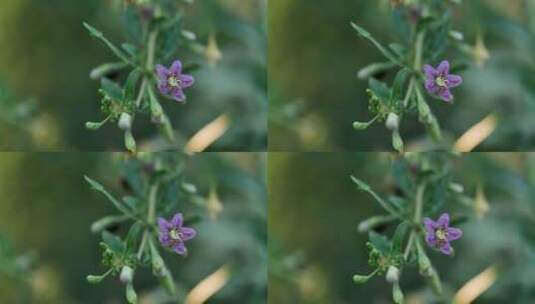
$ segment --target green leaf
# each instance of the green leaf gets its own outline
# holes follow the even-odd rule
[[[409,231],[410,225],[408,222],[404,221],[398,225],[394,234],[392,238],[391,251],[392,253],[396,254],[400,254],[402,253],[402,249],[403,241],[404,240],[407,233]]]
[[[414,183],[411,178],[412,174],[408,162],[403,158],[397,158],[392,164],[392,175],[397,186],[402,189],[403,193],[410,198],[414,192]]]
[[[361,27],[352,22],[351,23],[352,27],[355,29],[360,36],[370,41],[384,56],[392,62],[396,64],[401,66],[403,65],[397,57],[381,44],[368,32]]]
[[[373,246],[378,250],[384,255],[386,255],[390,253],[391,248],[391,244],[390,242],[385,236],[378,233],[373,230],[369,232],[369,239]]]
[[[385,102],[389,101],[392,93],[391,92],[390,88],[384,83],[377,80],[373,78],[370,78],[369,83],[369,89],[381,100],[379,101]]]
[[[406,48],[403,46],[397,43],[392,43],[388,45],[390,46],[389,47],[398,57],[402,58],[405,56],[406,52]]]
[[[93,79],[98,79],[105,76],[109,74],[120,70],[128,66],[126,63],[122,62],[117,62],[113,63],[106,63],[99,66],[93,69],[90,73],[90,78]]]
[[[158,51],[160,56],[165,60],[169,59],[176,51],[180,44],[181,35],[182,29],[182,17],[179,13],[173,17],[168,19],[160,24],[161,32],[158,47]]]
[[[405,68],[403,68],[397,73],[393,83],[392,92],[391,98],[393,102],[397,102],[403,98],[403,90],[408,77],[410,74],[410,70]]]
[[[378,63],[373,63],[366,66],[358,71],[357,76],[360,79],[366,79],[370,77],[388,70],[396,66],[394,63],[388,62],[382,62]]]
[[[374,191],[367,184],[353,176],[351,176],[352,181],[356,184],[359,189],[360,190],[369,193],[383,208],[383,209],[393,215],[400,216],[399,212],[390,205],[384,200]]]
[[[123,92],[120,86],[116,83],[106,78],[102,78],[101,81],[101,89],[104,93],[107,96],[111,99],[115,101],[121,101],[123,97]]]
[[[107,231],[103,231],[102,234],[102,239],[103,241],[109,248],[111,250],[116,254],[119,255],[123,254],[126,248],[124,242],[117,236]]]
[[[131,44],[125,43],[124,42],[121,46],[122,49],[127,52],[130,56],[134,58],[138,56],[139,52],[139,49],[135,46]]]
[[[133,64],[121,50],[119,49],[104,36],[103,33],[97,30],[93,27],[85,22],[83,22],[84,27],[90,32],[90,34],[103,42],[117,57],[126,63],[133,65]]]
[[[135,219],[135,217],[133,213],[128,209],[119,201],[114,197],[99,183],[92,179],[87,176],[84,176],[85,180],[90,184],[93,189],[101,193],[107,197],[117,209],[126,215],[130,217]]]
[[[137,221],[131,227],[127,235],[126,240],[126,252],[131,253],[132,253],[136,250],[137,242],[141,233],[143,229],[143,225],[141,222]]]
[[[127,79],[125,84],[124,93],[124,100],[128,102],[133,102],[136,97],[136,86],[140,78],[141,74],[140,70],[139,69],[136,69],[132,70]]]

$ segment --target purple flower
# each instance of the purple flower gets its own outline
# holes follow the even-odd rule
[[[175,60],[169,69],[161,65],[156,65],[156,73],[158,77],[158,88],[161,93],[170,97],[179,102],[184,102],[186,98],[183,89],[190,87],[194,84],[194,78],[190,75],[182,74],[182,64],[180,60]]]
[[[434,95],[438,96],[443,100],[447,102],[451,102],[453,98],[450,89],[454,87],[459,86],[463,81],[462,77],[458,75],[449,74],[450,65],[448,61],[444,59],[439,65],[436,69],[429,65],[424,65],[423,70],[426,77],[425,83],[425,87],[428,92]]]
[[[176,213],[173,217],[170,222],[162,218],[158,218],[159,234],[159,239],[161,244],[172,249],[179,255],[186,255],[187,249],[184,243],[189,240],[193,239],[196,235],[196,231],[192,228],[186,227],[183,226],[183,217],[181,213]]]
[[[436,222],[428,218],[424,218],[424,224],[426,231],[426,241],[429,246],[439,249],[443,253],[447,255],[453,255],[453,249],[451,246],[450,242],[457,239],[461,238],[463,234],[461,229],[450,227],[449,226],[450,219],[448,213],[443,213]]]

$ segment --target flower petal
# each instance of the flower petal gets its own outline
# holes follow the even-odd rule
[[[456,240],[462,237],[463,233],[461,229],[451,227],[447,229],[447,237],[448,241]]]
[[[441,75],[445,75],[449,74],[450,65],[448,61],[447,60],[443,60],[439,65],[436,70]]]
[[[182,72],[182,64],[180,60],[175,60],[171,66],[169,70],[169,72],[175,75],[180,75]]]
[[[432,79],[434,81],[435,76],[438,74],[436,70],[430,65],[427,64],[423,66],[423,71],[425,75],[428,79]]]
[[[436,247],[437,245],[437,241],[436,237],[434,233],[427,233],[425,239],[427,244],[432,247]]]
[[[167,81],[163,80],[158,83],[158,88],[161,93],[165,95],[166,95],[170,94],[171,90],[171,89],[168,85]]]
[[[449,225],[450,220],[449,215],[448,213],[443,213],[436,222],[439,227],[448,227]]]
[[[455,75],[451,74],[446,77],[448,87],[452,88],[453,87],[459,86],[463,81],[462,77],[458,75]]]
[[[168,234],[169,233],[160,233],[159,238],[160,243],[165,246],[170,246],[171,244],[171,240]]]
[[[442,100],[446,101],[447,102],[451,102],[453,99],[453,95],[452,95],[450,90],[448,89],[442,89],[438,94]]]
[[[163,233],[167,233],[170,227],[170,223],[166,221],[166,220],[162,218],[158,218],[157,220],[160,232]]]
[[[423,221],[425,227],[427,232],[430,233],[434,233],[437,226],[437,225],[432,219],[428,218],[424,218]]]
[[[185,88],[190,87],[194,84],[195,80],[194,80],[193,76],[184,74],[185,75],[182,75],[178,78],[180,79],[182,88]]]
[[[428,92],[432,94],[437,94],[438,90],[439,92],[439,88],[436,84],[435,80],[433,79],[427,79],[425,82],[425,87]]]
[[[157,76],[161,79],[166,79],[169,72],[167,68],[166,68],[162,65],[159,64],[155,66]]]
[[[440,251],[445,254],[448,255],[452,255],[453,253],[453,249],[450,244],[449,242],[445,242],[440,248]]]
[[[196,235],[197,233],[195,229],[188,227],[182,227],[181,231],[183,236],[182,239],[185,241],[193,239]]]
[[[182,227],[183,221],[183,215],[180,213],[178,213],[174,215],[171,221],[172,226],[175,227]]]
[[[186,97],[182,89],[178,88],[177,88],[173,90],[172,95],[173,99],[179,102],[184,102],[186,98]]]
[[[182,242],[177,242],[173,247],[173,251],[180,255],[185,255],[187,252],[187,250],[184,243]]]

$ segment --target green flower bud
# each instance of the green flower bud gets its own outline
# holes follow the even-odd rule
[[[370,278],[369,276],[363,275],[354,275],[353,277],[353,281],[357,284],[362,284],[367,282]]]
[[[376,227],[380,225],[391,221],[395,219],[394,217],[390,216],[375,216],[367,219],[358,224],[358,231],[362,233],[365,233]]]
[[[364,130],[368,128],[371,124],[372,123],[366,122],[361,122],[355,121],[353,124],[353,128],[357,130]]]
[[[127,284],[126,289],[126,298],[128,302],[129,303],[133,304],[137,303],[137,295],[133,286],[132,282],[131,282]]]
[[[402,291],[399,285],[399,283],[395,283],[393,286],[393,292],[392,290],[393,296],[393,300],[396,304],[400,304],[404,303],[404,296]]]
[[[127,130],[125,133],[125,145],[128,150],[133,153],[137,152],[136,151],[136,143],[134,138],[130,130]]]
[[[392,144],[395,150],[399,152],[403,152],[404,146],[404,144],[402,139],[398,130],[394,130],[392,134]]]
[[[86,278],[87,281],[92,284],[97,284],[99,283],[105,278],[112,272],[112,269],[109,269],[107,272],[101,275],[88,275]]]
[[[90,130],[97,130],[103,126],[103,125],[107,123],[107,121],[111,119],[111,116],[108,116],[107,118],[100,122],[87,122],[85,123],[85,127]]]
[[[375,275],[378,271],[378,269],[377,269],[370,274],[368,275],[361,275],[355,274],[353,277],[353,281],[357,284],[361,284],[365,283]]]
[[[156,247],[152,241],[150,241],[150,243],[151,261],[152,266],[153,274],[158,277],[162,277],[166,276],[168,272],[164,262],[158,251]]]
[[[127,65],[128,64],[121,62],[117,62],[119,63],[107,63],[93,69],[90,73],[90,78],[95,80],[100,78],[108,74],[122,69],[126,67]]]

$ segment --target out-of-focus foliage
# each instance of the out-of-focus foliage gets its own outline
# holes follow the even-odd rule
[[[398,156],[385,153],[340,153],[328,154],[279,153],[270,155],[269,182],[270,194],[269,231],[270,264],[279,266],[269,270],[270,303],[371,303],[391,303],[390,284],[380,277],[373,278],[365,285],[354,285],[351,278],[356,271],[371,270],[368,265],[368,253],[365,247],[368,235],[357,233],[357,223],[381,212],[381,207],[367,194],[357,190],[349,176],[359,176],[374,187],[377,192],[385,195],[400,196],[403,192],[397,185],[402,177],[391,164]],[[535,220],[535,155],[527,153],[473,153],[461,155],[453,161],[450,179],[464,185],[464,194],[475,199],[475,204],[454,207],[450,198],[444,201],[443,209],[455,214],[461,210],[470,212],[475,217],[461,225],[465,235],[454,244],[455,258],[449,258],[439,253],[429,253],[429,257],[441,277],[446,298],[451,299],[466,283],[489,267],[496,269],[497,275],[490,288],[478,296],[477,303],[502,303],[507,302],[529,304],[534,297],[535,268],[532,262],[535,252],[535,241],[532,230]],[[434,303],[437,299],[416,270],[405,269],[401,283],[407,303]],[[385,225],[375,230],[390,235],[395,231]]]
[[[367,83],[357,79],[356,71],[372,62],[382,61],[382,56],[366,41],[357,39],[349,23],[354,21],[373,34],[380,41],[397,41],[398,33],[391,28],[403,29],[392,24],[391,5],[397,1],[364,1],[342,0],[331,1],[307,0],[275,0],[270,2],[269,64],[270,102],[270,150],[292,150],[313,149],[325,151],[340,150],[382,150],[391,149],[390,133],[380,126],[370,128],[364,133],[355,133],[351,125],[354,120],[367,116],[368,98],[365,92]],[[521,150],[535,146],[535,137],[532,117],[535,112],[535,86],[530,76],[534,71],[535,30],[531,19],[535,8],[530,0],[475,0],[462,2],[453,15],[452,30],[462,30],[466,44],[465,55],[478,62],[463,73],[464,84],[455,90],[456,100],[452,107],[438,100],[429,102],[431,109],[441,123],[444,139],[441,145],[450,146],[471,127],[488,115],[496,114],[498,127],[478,149],[483,150]],[[402,123],[401,131],[405,136],[407,150],[428,150],[436,147],[425,134],[425,129],[415,120]]]
[[[35,110],[33,100],[20,100],[11,94],[2,82],[0,82],[0,139],[0,147],[9,150],[16,150],[26,146],[27,148],[31,143],[31,134],[32,122]]]
[[[15,96],[34,97],[37,101],[38,114],[31,124],[31,142],[17,147],[4,137],[0,138],[0,145],[12,150],[20,150],[27,147],[37,147],[43,150],[116,150],[122,147],[123,140],[121,132],[111,127],[97,133],[87,131],[84,127],[84,122],[100,116],[99,96],[96,83],[88,79],[89,72],[101,62],[113,61],[113,55],[90,37],[82,25],[83,21],[96,25],[112,41],[124,41],[128,34],[121,16],[123,1],[84,1],[56,0],[52,1],[30,0],[7,0],[0,3],[0,75]],[[188,93],[190,102],[184,106],[178,106],[172,101],[163,105],[174,127],[180,134],[181,142],[185,142],[201,128],[222,114],[227,114],[230,119],[229,130],[209,149],[216,150],[261,150],[266,146],[267,130],[266,126],[267,104],[265,64],[266,33],[265,12],[265,0],[242,1],[226,0],[196,1],[186,8],[183,22],[186,29],[196,33],[200,51],[180,54],[181,59],[187,62],[205,62],[205,58],[214,57],[214,47],[210,48],[210,37],[214,37],[221,59],[214,65],[205,64],[197,71],[195,88]],[[143,150],[162,150],[162,144],[156,130],[148,118],[139,121],[134,131]],[[14,133],[14,127],[2,125],[0,133]]]
[[[1,197],[0,206],[0,231],[12,242],[13,254],[1,254],[0,265],[6,256],[11,259],[27,251],[34,251],[39,255],[29,272],[24,273],[25,282],[4,275],[4,267],[0,267],[0,303],[122,303],[124,299],[124,285],[116,278],[109,277],[99,285],[88,284],[85,277],[89,273],[98,273],[103,270],[98,244],[101,237],[90,233],[90,226],[95,219],[116,212],[112,204],[106,204],[100,194],[91,190],[82,177],[86,174],[100,181],[111,192],[119,197],[131,195],[133,190],[124,181],[124,177],[132,167],[132,161],[125,167],[125,154],[101,153],[64,153],[60,154],[34,153],[5,153],[0,162]],[[195,239],[188,242],[189,256],[185,259],[174,254],[160,251],[174,277],[181,299],[202,280],[226,264],[229,277],[227,282],[209,301],[215,303],[264,303],[267,288],[266,223],[265,156],[260,153],[207,153],[185,159],[182,181],[197,185],[198,198],[195,209],[207,208],[209,216],[194,226],[198,233]],[[160,303],[166,296],[149,270],[138,269],[134,283],[141,302]],[[108,230],[121,235],[126,235],[128,227],[111,225]],[[180,196],[176,208],[186,208],[186,197]],[[173,154],[160,154],[162,158],[172,158]],[[157,157],[146,153],[145,158]],[[50,176],[54,176],[54,183],[50,183]]]

